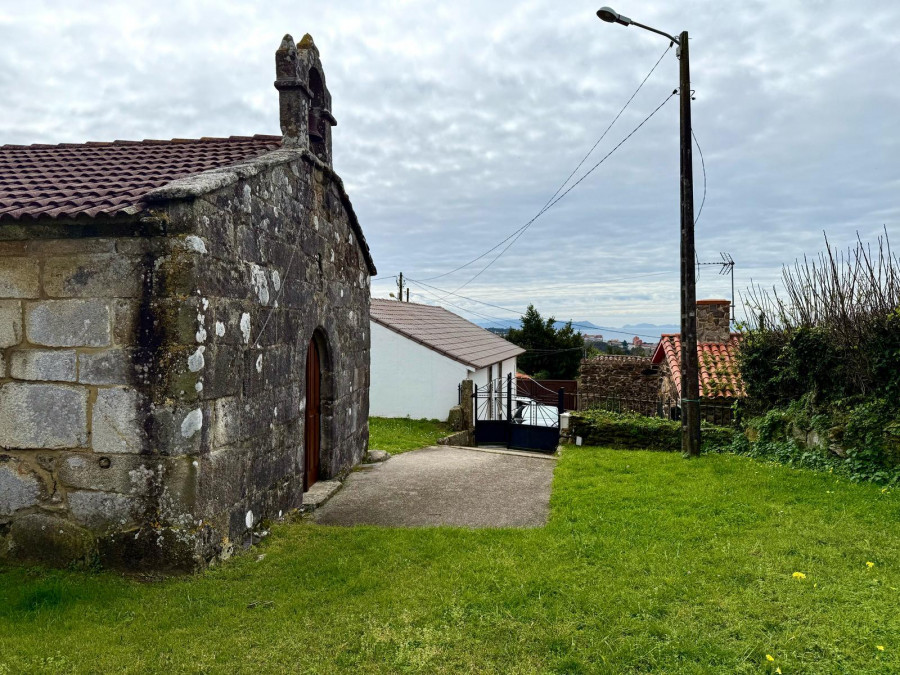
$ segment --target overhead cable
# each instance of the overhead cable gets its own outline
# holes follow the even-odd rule
[[[536,216],[494,246],[475,258],[445,273],[425,278],[424,281],[429,281],[448,276],[469,266],[491,253],[527,227],[552,205],[551,203],[555,199],[600,143],[637,95],[671,48],[671,43],[661,55],[657,61],[607,127],[599,138],[545,204]]]

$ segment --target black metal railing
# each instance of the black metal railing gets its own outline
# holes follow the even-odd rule
[[[544,427],[559,427],[559,415],[566,410],[564,402],[565,392],[561,389],[555,392],[547,389],[540,398],[523,395],[510,373],[507,377],[497,379],[481,386],[475,385],[473,389],[474,417],[475,421],[508,421],[514,424],[536,425]]]

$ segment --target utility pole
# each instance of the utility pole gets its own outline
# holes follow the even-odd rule
[[[680,111],[681,193],[681,351],[682,453],[688,457],[695,457],[700,455],[700,428],[699,383],[696,320],[696,287],[693,186],[691,120],[691,99],[689,53],[689,37],[687,31],[683,31],[679,36],[677,53],[680,61],[680,83],[679,87]]]
[[[696,284],[694,228],[691,116],[691,100],[688,32],[684,31],[677,37],[655,28],[640,23],[620,14],[609,7],[601,7],[597,12],[598,18],[607,23],[638,27],[663,36],[679,47],[677,52],[680,62],[680,134],[681,180],[681,355],[682,452],[687,458],[700,455],[700,428],[699,385],[696,318]]]
[[[403,302],[404,286],[403,273],[400,271],[397,283],[398,287],[399,293],[397,297],[400,302]]]

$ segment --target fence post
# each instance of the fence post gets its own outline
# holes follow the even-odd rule
[[[507,378],[507,414],[506,418],[507,422],[511,422],[512,418],[512,373],[508,373]]]
[[[558,413],[561,414],[565,412],[565,406],[564,402],[565,390],[564,388],[559,388],[558,393],[558,401],[557,403]]]
[[[478,420],[478,385],[474,383],[472,399],[473,405],[473,416],[472,414],[473,423]]]

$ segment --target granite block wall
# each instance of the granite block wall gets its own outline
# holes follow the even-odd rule
[[[264,521],[278,518],[301,504],[304,462],[305,365],[310,339],[316,338],[323,360],[321,478],[333,477],[352,468],[368,450],[369,266],[352,209],[337,175],[307,149],[277,151],[214,179],[219,188],[207,191],[208,174],[193,191],[175,183],[153,195],[148,215],[154,235],[0,240],[0,555],[57,561],[98,556],[105,562],[132,567],[196,567],[226,555]],[[38,542],[50,530],[55,541]]]

